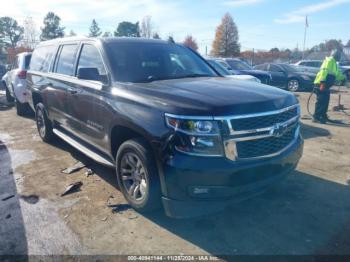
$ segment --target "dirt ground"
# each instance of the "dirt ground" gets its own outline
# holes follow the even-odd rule
[[[331,118],[342,120],[344,125],[327,125],[315,124],[306,118],[302,120],[302,131],[305,141],[304,155],[296,171],[285,180],[258,197],[231,206],[223,212],[206,217],[182,220],[167,218],[161,211],[145,216],[128,209],[114,214],[108,204],[122,204],[126,202],[117,188],[114,171],[94,163],[61,140],[51,144],[44,144],[37,134],[35,123],[31,117],[16,117],[15,109],[5,102],[4,94],[1,90],[0,99],[0,254],[29,254],[33,255],[58,254],[193,254],[235,255],[278,254],[350,254],[350,117],[341,112],[333,112],[331,109],[337,102],[339,92],[333,92],[329,114]],[[96,174],[86,177],[86,168],[72,174],[63,174],[61,170],[74,164],[78,159],[90,167]],[[83,184],[78,192],[63,197],[59,196],[69,184],[80,180]],[[341,88],[342,103],[350,108],[350,89]],[[309,94],[301,92],[296,94],[302,104],[302,116],[306,115],[306,101]]]

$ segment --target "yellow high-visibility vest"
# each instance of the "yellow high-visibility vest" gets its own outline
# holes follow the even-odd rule
[[[326,81],[328,75],[334,75],[336,79],[336,81],[342,81],[346,78],[345,77],[341,71],[339,69],[335,59],[332,57],[326,57],[321,66],[320,70],[317,75],[314,81],[314,84],[319,84]]]

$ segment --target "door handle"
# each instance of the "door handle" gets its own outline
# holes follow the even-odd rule
[[[78,93],[78,90],[72,89],[68,91],[71,92],[69,93],[73,95]]]

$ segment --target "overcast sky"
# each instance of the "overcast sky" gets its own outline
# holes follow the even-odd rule
[[[119,22],[125,21],[137,22],[147,15],[152,16],[154,28],[164,39],[170,35],[177,41],[182,41],[187,34],[192,34],[197,40],[203,54],[206,45],[210,51],[211,44],[215,34],[215,30],[225,12],[229,12],[233,17],[238,27],[242,49],[269,49],[273,47],[288,48],[302,47],[305,21],[305,15],[308,15],[309,25],[306,46],[310,47],[324,40],[333,38],[340,39],[346,42],[350,39],[350,0],[222,0],[102,0],[37,0],[33,1],[21,0],[10,0],[0,6],[0,16],[10,16],[16,18],[21,24],[26,16],[30,16],[35,20],[38,30],[42,24],[43,18],[48,11],[52,11],[62,18],[62,25],[66,27],[67,35],[72,28],[78,35],[87,35],[92,18],[95,18],[102,30],[113,32]]]

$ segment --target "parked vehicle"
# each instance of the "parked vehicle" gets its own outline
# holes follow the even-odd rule
[[[227,69],[215,59],[206,59],[209,64],[221,75],[225,77],[237,80],[251,81],[261,83],[260,79],[250,75],[235,75]]]
[[[234,74],[240,75],[238,74],[250,75],[254,76],[260,79],[261,83],[268,84],[270,84],[271,79],[271,75],[265,72],[260,70],[256,70],[248,64],[245,62],[239,59],[235,58],[226,58],[222,59],[224,61],[223,65],[228,64],[226,68]]]
[[[28,111],[30,109],[28,105],[28,93],[26,81],[27,71],[30,61],[31,57],[31,53],[27,52],[16,55],[16,56],[10,70],[6,73],[6,77],[3,78],[4,83],[6,91],[6,97],[8,102],[15,102],[16,110],[18,115],[25,115]]]
[[[302,70],[315,73],[316,70],[316,74],[317,73],[323,62],[322,60],[302,60],[298,62],[295,65],[302,68]],[[350,66],[347,64],[350,62],[346,61],[341,61],[339,64],[339,68],[341,69],[343,73],[350,82]]]
[[[313,84],[316,74],[314,73],[302,71],[297,67],[293,65],[286,64],[280,63],[268,63],[259,65],[255,66],[255,68],[260,70],[267,71],[272,76],[271,85],[279,87],[288,89],[290,91],[294,92],[302,90],[312,90],[314,85]]]
[[[28,86],[31,91],[30,104],[36,112],[36,121],[39,134],[43,141],[48,142],[56,135],[98,162],[116,169],[116,177],[121,191],[132,207],[141,212],[150,211],[159,207],[162,203],[167,215],[175,217],[189,217],[221,210],[230,203],[262,191],[268,185],[284,177],[295,168],[302,154],[303,144],[299,126],[300,108],[296,97],[288,92],[256,83],[244,81],[235,81],[219,76],[199,54],[181,45],[153,39],[127,38],[73,38],[44,41],[34,50],[28,73]]]

